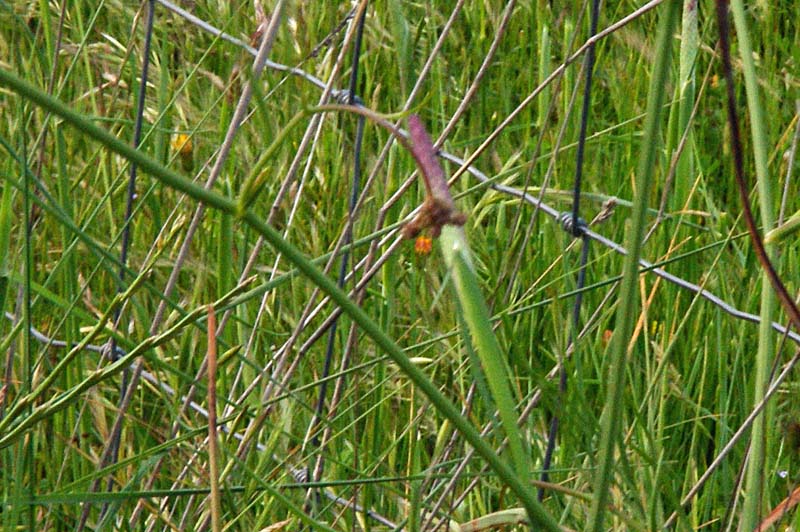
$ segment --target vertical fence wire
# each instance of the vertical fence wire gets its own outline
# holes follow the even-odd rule
[[[346,222],[343,249],[337,281],[339,288],[343,288],[346,280],[350,256],[350,245],[353,239],[353,230],[355,209],[360,194],[361,172],[361,155],[365,121],[365,117],[358,115],[353,151],[353,171],[350,194],[348,202],[348,218]],[[312,475],[308,475],[308,480],[312,482],[319,482],[324,472],[324,448],[319,436],[319,425],[325,412],[325,403],[327,395],[328,383],[335,345],[338,322],[338,317],[330,326],[328,331],[327,342],[319,395],[309,430],[312,447],[316,448],[318,455],[317,462]],[[357,24],[353,51],[347,103],[352,106],[361,102],[357,95],[359,61],[361,54],[363,32],[368,4],[367,0],[361,10],[358,19],[354,22]]]
[[[132,143],[134,148],[138,148],[141,141],[151,48],[155,6],[155,0],[148,0],[141,73]],[[133,211],[136,193],[137,164],[131,161],[126,196],[126,204],[123,224],[118,275],[117,295],[125,292],[125,276],[130,243]],[[129,387],[134,387],[136,382],[131,382],[131,368],[125,368],[122,372],[118,405],[119,413],[112,428],[108,443],[99,461],[99,469],[117,462],[126,401],[130,396]],[[121,323],[124,302],[120,302],[114,311],[113,318],[114,329],[118,330]],[[78,527],[79,532],[84,528],[88,519],[91,504],[87,502],[83,507]],[[115,336],[111,334],[106,355],[113,362],[117,349]],[[100,517],[101,523],[107,514],[109,503],[105,502],[102,506]],[[111,491],[114,483],[113,476],[109,476],[106,482],[106,491]],[[93,482],[90,492],[96,491],[102,479],[98,478]]]
[[[563,213],[561,217],[562,228],[574,237],[582,240],[580,260],[576,284],[577,295],[573,304],[568,345],[566,351],[573,350],[573,358],[578,357],[576,344],[580,325],[580,314],[583,290],[585,285],[587,264],[591,239],[586,234],[587,224],[579,217],[583,164],[590,108],[590,100],[592,85],[592,77],[595,60],[595,43],[588,48],[585,58],[585,71],[584,88],[580,126],[576,157],[576,165],[573,186],[573,200],[571,213]],[[549,427],[540,480],[544,483],[549,482],[549,473],[560,421],[562,407],[567,390],[567,371],[564,357],[560,355],[558,392],[555,409]],[[600,0],[593,0],[590,18],[590,41],[597,32]],[[543,500],[545,493],[544,487],[539,487],[537,495],[539,501]]]

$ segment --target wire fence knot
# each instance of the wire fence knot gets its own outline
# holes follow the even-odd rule
[[[120,347],[116,345],[116,342],[108,341],[101,348],[101,355],[111,362],[117,362],[121,358],[127,355],[126,351]]]
[[[351,100],[351,91],[348,89],[333,89],[331,92],[331,98],[337,103],[344,105],[356,105],[363,106],[364,104],[363,100],[357,95],[353,95]]]
[[[566,211],[559,214],[558,220],[562,228],[563,229],[574,237],[580,237],[584,236],[588,228],[587,222],[578,216],[576,225],[574,222],[573,212]]]

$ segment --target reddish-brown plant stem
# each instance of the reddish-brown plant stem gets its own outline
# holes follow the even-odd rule
[[[420,118],[416,115],[411,115],[408,120],[409,126],[410,150],[416,161],[423,179],[427,193],[426,198],[420,211],[414,219],[403,228],[403,236],[408,239],[416,237],[419,233],[426,229],[430,230],[432,236],[436,237],[440,234],[442,226],[448,224],[463,226],[466,221],[466,215],[457,211],[450,192],[448,183],[443,170],[436,157],[436,152],[431,139],[424,127]]]
[[[728,0],[717,0],[716,5],[720,39],[720,44],[723,67],[726,83],[728,120],[731,133],[732,151],[734,162],[734,172],[743,208],[744,219],[753,244],[756,255],[792,324],[796,330],[800,330],[800,312],[779,277],[769,258],[757,228],[750,204],[748,186],[744,176],[743,150],[739,127],[739,122],[736,108],[730,47],[730,30],[728,16]]]

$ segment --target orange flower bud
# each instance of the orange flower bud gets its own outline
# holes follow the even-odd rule
[[[415,241],[414,249],[416,254],[420,256],[426,256],[430,254],[432,249],[432,239],[429,237],[423,235],[419,235]]]

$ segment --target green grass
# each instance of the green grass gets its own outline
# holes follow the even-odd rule
[[[568,349],[573,297],[581,248],[545,213],[462,172],[451,187],[457,208],[468,215],[463,235],[443,235],[442,244],[468,246],[471,265],[446,253],[415,254],[413,241],[398,242],[400,226],[426,197],[412,157],[386,130],[368,121],[362,151],[364,191],[354,219],[350,264],[355,273],[339,291],[335,279],[347,220],[357,116],[346,112],[310,113],[322,91],[306,79],[265,68],[215,186],[202,191],[252,66],[252,56],[157,5],[140,151],[131,150],[147,4],[77,1],[61,6],[40,2],[0,4],[0,188],[0,305],[22,322],[0,321],[0,517],[3,529],[75,530],[85,509],[86,529],[193,529],[212,524],[207,418],[194,406],[207,407],[206,308],[213,302],[219,327],[216,390],[219,421],[219,507],[222,530],[258,530],[283,522],[283,530],[390,530],[387,521],[409,530],[432,530],[438,521],[460,530],[527,529],[525,518],[575,529],[655,530],[678,511],[676,530],[758,525],[797,485],[797,445],[791,436],[800,409],[794,372],[778,387],[759,427],[764,462],[740,485],[748,448],[748,431],[707,479],[684,512],[678,506],[751,412],[774,366],[779,370],[797,349],[774,332],[759,339],[759,328],[650,273],[636,277],[629,263],[626,292],[616,286],[625,258],[593,241],[575,358]],[[641,257],[709,290],[736,308],[758,315],[765,285],[743,225],[733,177],[712,2],[703,1],[696,20],[684,13],[666,50],[657,49],[656,32],[668,6],[660,6],[598,41],[580,212],[590,221],[608,196],[620,198],[612,216],[591,229],[628,246],[636,211],[645,217]],[[580,114],[570,95],[582,86],[580,58],[526,106],[479,155],[474,152],[534,89],[585,41],[589,23],[581,3],[517,1],[490,65],[441,146],[500,184],[542,193],[548,206],[569,211]],[[463,103],[506,13],[501,3],[466,2],[445,34],[455,3],[376,2],[368,6],[358,86],[365,106],[384,115],[412,109],[436,139]],[[757,197],[772,192],[770,221],[800,209],[794,169],[786,167],[798,123],[797,32],[792,2],[748,4],[744,11],[754,64],[742,60],[734,33],[734,64],[747,167]],[[270,58],[325,80],[334,71],[333,89],[348,87],[354,27],[345,25],[324,44],[351,4],[328,2],[288,2]],[[252,4],[196,1],[191,13],[247,43],[257,24]],[[99,464],[120,410],[120,372],[132,362],[146,371],[124,413],[118,462]],[[320,329],[334,312],[340,312],[325,414],[316,435],[310,434],[326,350]],[[130,161],[139,168],[125,281],[117,280]],[[667,61],[661,115],[643,147],[649,87],[660,51]],[[796,234],[774,239],[782,278],[792,294],[800,275]],[[561,420],[550,479],[541,506],[534,501],[550,417]],[[112,336],[128,356],[113,365],[94,351],[45,344],[28,327],[67,344],[103,344]],[[601,31],[641,6],[640,2],[603,4]],[[653,190],[641,195],[640,160],[653,148]],[[301,487],[294,476],[324,459],[321,482]],[[767,128],[757,129],[747,104],[755,84]],[[568,376],[567,392],[559,401],[554,369],[563,359]],[[171,295],[163,295],[183,245],[188,251]],[[169,145],[178,133],[191,136],[191,158]],[[190,243],[185,241],[191,218],[201,204],[206,210]],[[617,425],[602,428],[601,417],[613,402]],[[618,399],[608,399],[611,373],[618,374]],[[120,304],[123,318],[116,332],[109,318]],[[793,507],[783,523],[798,526]],[[621,296],[635,313],[622,316]],[[346,500],[373,514],[352,511]]]

